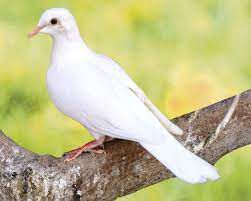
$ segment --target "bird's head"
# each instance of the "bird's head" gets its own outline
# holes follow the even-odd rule
[[[38,27],[35,27],[33,31],[28,34],[29,39],[30,38],[38,34],[38,33],[42,33],[47,34],[54,38],[59,37],[68,37],[66,38],[74,37],[76,34],[78,37],[79,33],[78,28],[76,24],[75,20],[73,16],[67,9],[61,8],[53,8],[45,11],[42,15],[37,26]]]

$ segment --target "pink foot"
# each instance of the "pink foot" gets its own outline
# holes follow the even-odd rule
[[[90,152],[98,153],[102,153],[106,152],[102,149],[96,149],[99,147],[103,145],[105,138],[106,137],[102,137],[102,138],[89,142],[86,144],[76,149],[66,153],[66,157],[64,161],[64,162],[68,162],[77,158],[81,153],[89,151]]]

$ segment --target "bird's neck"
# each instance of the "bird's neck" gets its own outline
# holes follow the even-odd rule
[[[72,56],[73,55],[77,52],[81,52],[83,56],[86,53],[90,52],[90,50],[85,43],[78,32],[77,33],[73,33],[66,35],[58,35],[57,37],[53,37],[53,45],[51,59],[51,63],[52,65],[58,63],[59,63],[68,57]]]

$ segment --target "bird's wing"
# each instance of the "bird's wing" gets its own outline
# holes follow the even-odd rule
[[[91,131],[116,138],[148,143],[157,143],[163,141],[167,132],[161,123],[157,120],[153,114],[129,88],[107,75],[95,65],[91,63],[87,63],[85,68],[78,68],[71,82],[71,97],[77,97],[77,104],[79,104],[78,115],[82,115],[81,118],[86,127]]]
[[[99,58],[98,60],[99,64],[97,64],[102,70],[104,72],[109,76],[116,79],[120,82],[126,86],[142,101],[153,114],[167,130],[168,131],[174,134],[178,135],[182,135],[183,131],[177,126],[165,117],[143,92],[127,74],[118,64],[111,59],[105,56],[101,55],[95,55]]]

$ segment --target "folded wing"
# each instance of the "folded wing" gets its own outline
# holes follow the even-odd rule
[[[95,55],[98,56],[99,60],[97,65],[109,76],[116,79],[130,89],[147,107],[160,122],[166,129],[168,131],[174,134],[178,135],[182,135],[183,131],[177,126],[164,116],[158,109],[149,99],[144,93],[135,83],[119,65],[115,62],[109,58],[102,55]]]

